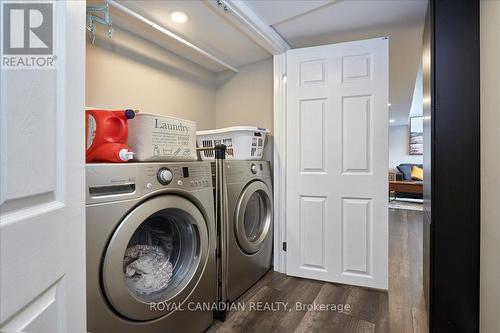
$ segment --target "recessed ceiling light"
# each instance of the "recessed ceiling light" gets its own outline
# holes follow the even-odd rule
[[[175,11],[170,12],[170,18],[175,22],[180,23],[184,23],[188,21],[189,20],[189,16],[184,12],[175,10]]]
[[[391,107],[392,104],[390,103],[388,103],[388,107]]]
[[[390,123],[394,123],[395,121],[395,119],[390,119],[389,121]]]

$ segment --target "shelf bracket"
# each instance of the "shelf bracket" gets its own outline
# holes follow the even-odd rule
[[[96,23],[104,25],[108,27],[108,37],[111,38],[113,33],[112,20],[111,22],[109,10],[109,4],[107,0],[103,5],[91,5],[86,7],[86,13],[87,17],[86,24],[86,29],[89,33],[90,38],[92,44],[94,44],[96,35]],[[99,13],[103,16],[95,15]]]

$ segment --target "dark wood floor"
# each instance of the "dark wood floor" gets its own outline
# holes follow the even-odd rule
[[[427,331],[425,308],[423,301],[421,257],[422,245],[422,212],[390,209],[390,248],[389,293],[369,289],[291,277],[275,272],[270,272],[237,301],[246,306],[244,310],[230,311],[225,322],[217,322],[207,331],[211,333],[238,332],[381,332],[414,333]],[[350,304],[350,311],[302,311],[295,308],[296,301],[305,304]],[[289,302],[286,310],[282,304],[277,311],[256,311],[257,304],[264,304],[265,301],[278,307],[277,302]],[[255,307],[250,309],[251,303]]]
[[[422,256],[422,248],[423,242],[422,238],[423,218],[421,211],[399,210],[394,210],[390,209],[389,239],[389,304],[390,332],[409,332],[413,333],[428,332],[427,317],[423,289]]]

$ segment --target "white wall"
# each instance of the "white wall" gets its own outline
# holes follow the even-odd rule
[[[410,117],[415,116],[422,116],[423,114],[423,64],[421,63],[417,73],[417,76],[415,82],[415,86],[413,94],[411,106],[410,113],[409,112]]]
[[[273,157],[273,98],[274,94],[273,75],[273,57],[239,67],[239,73],[225,72],[217,74],[216,107],[216,128],[243,125],[262,127],[269,129],[271,133],[267,137],[263,159],[272,161]]]
[[[406,124],[401,126],[389,126],[389,169],[396,169],[396,166],[402,163],[408,163],[423,164],[423,155],[409,155],[409,128]]]
[[[269,128],[272,132],[273,126],[273,61],[271,57],[254,63],[241,66],[238,74],[224,72],[217,76],[218,85],[216,96],[216,123],[217,127],[224,127],[242,125],[246,125]]]
[[[500,214],[498,209],[500,203],[500,115],[500,39],[498,35],[500,28],[500,1],[481,0],[481,7],[481,133],[481,233],[480,318],[480,326],[481,332],[488,333],[500,332],[500,256]]]
[[[123,29],[115,26],[113,36],[110,40],[106,35],[99,34],[94,45],[87,41],[86,50],[86,106],[91,107],[109,109],[134,108],[143,112],[169,115],[196,121],[199,129],[210,129],[215,127],[215,116],[216,74],[194,63],[176,55]]]

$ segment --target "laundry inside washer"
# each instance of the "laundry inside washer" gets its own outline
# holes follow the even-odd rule
[[[124,255],[124,274],[127,287],[135,296],[147,302],[152,302],[165,299],[185,278],[189,279],[189,271],[197,257],[198,247],[195,228],[189,215],[175,208],[163,210],[152,215],[141,224],[131,237]]]
[[[173,267],[168,258],[168,256],[163,248],[159,246],[143,245],[135,245],[128,248],[125,253],[124,263],[125,269],[125,276],[127,287],[137,296],[143,299],[157,292],[161,292],[167,288],[172,275]],[[144,295],[145,297],[140,297]]]

